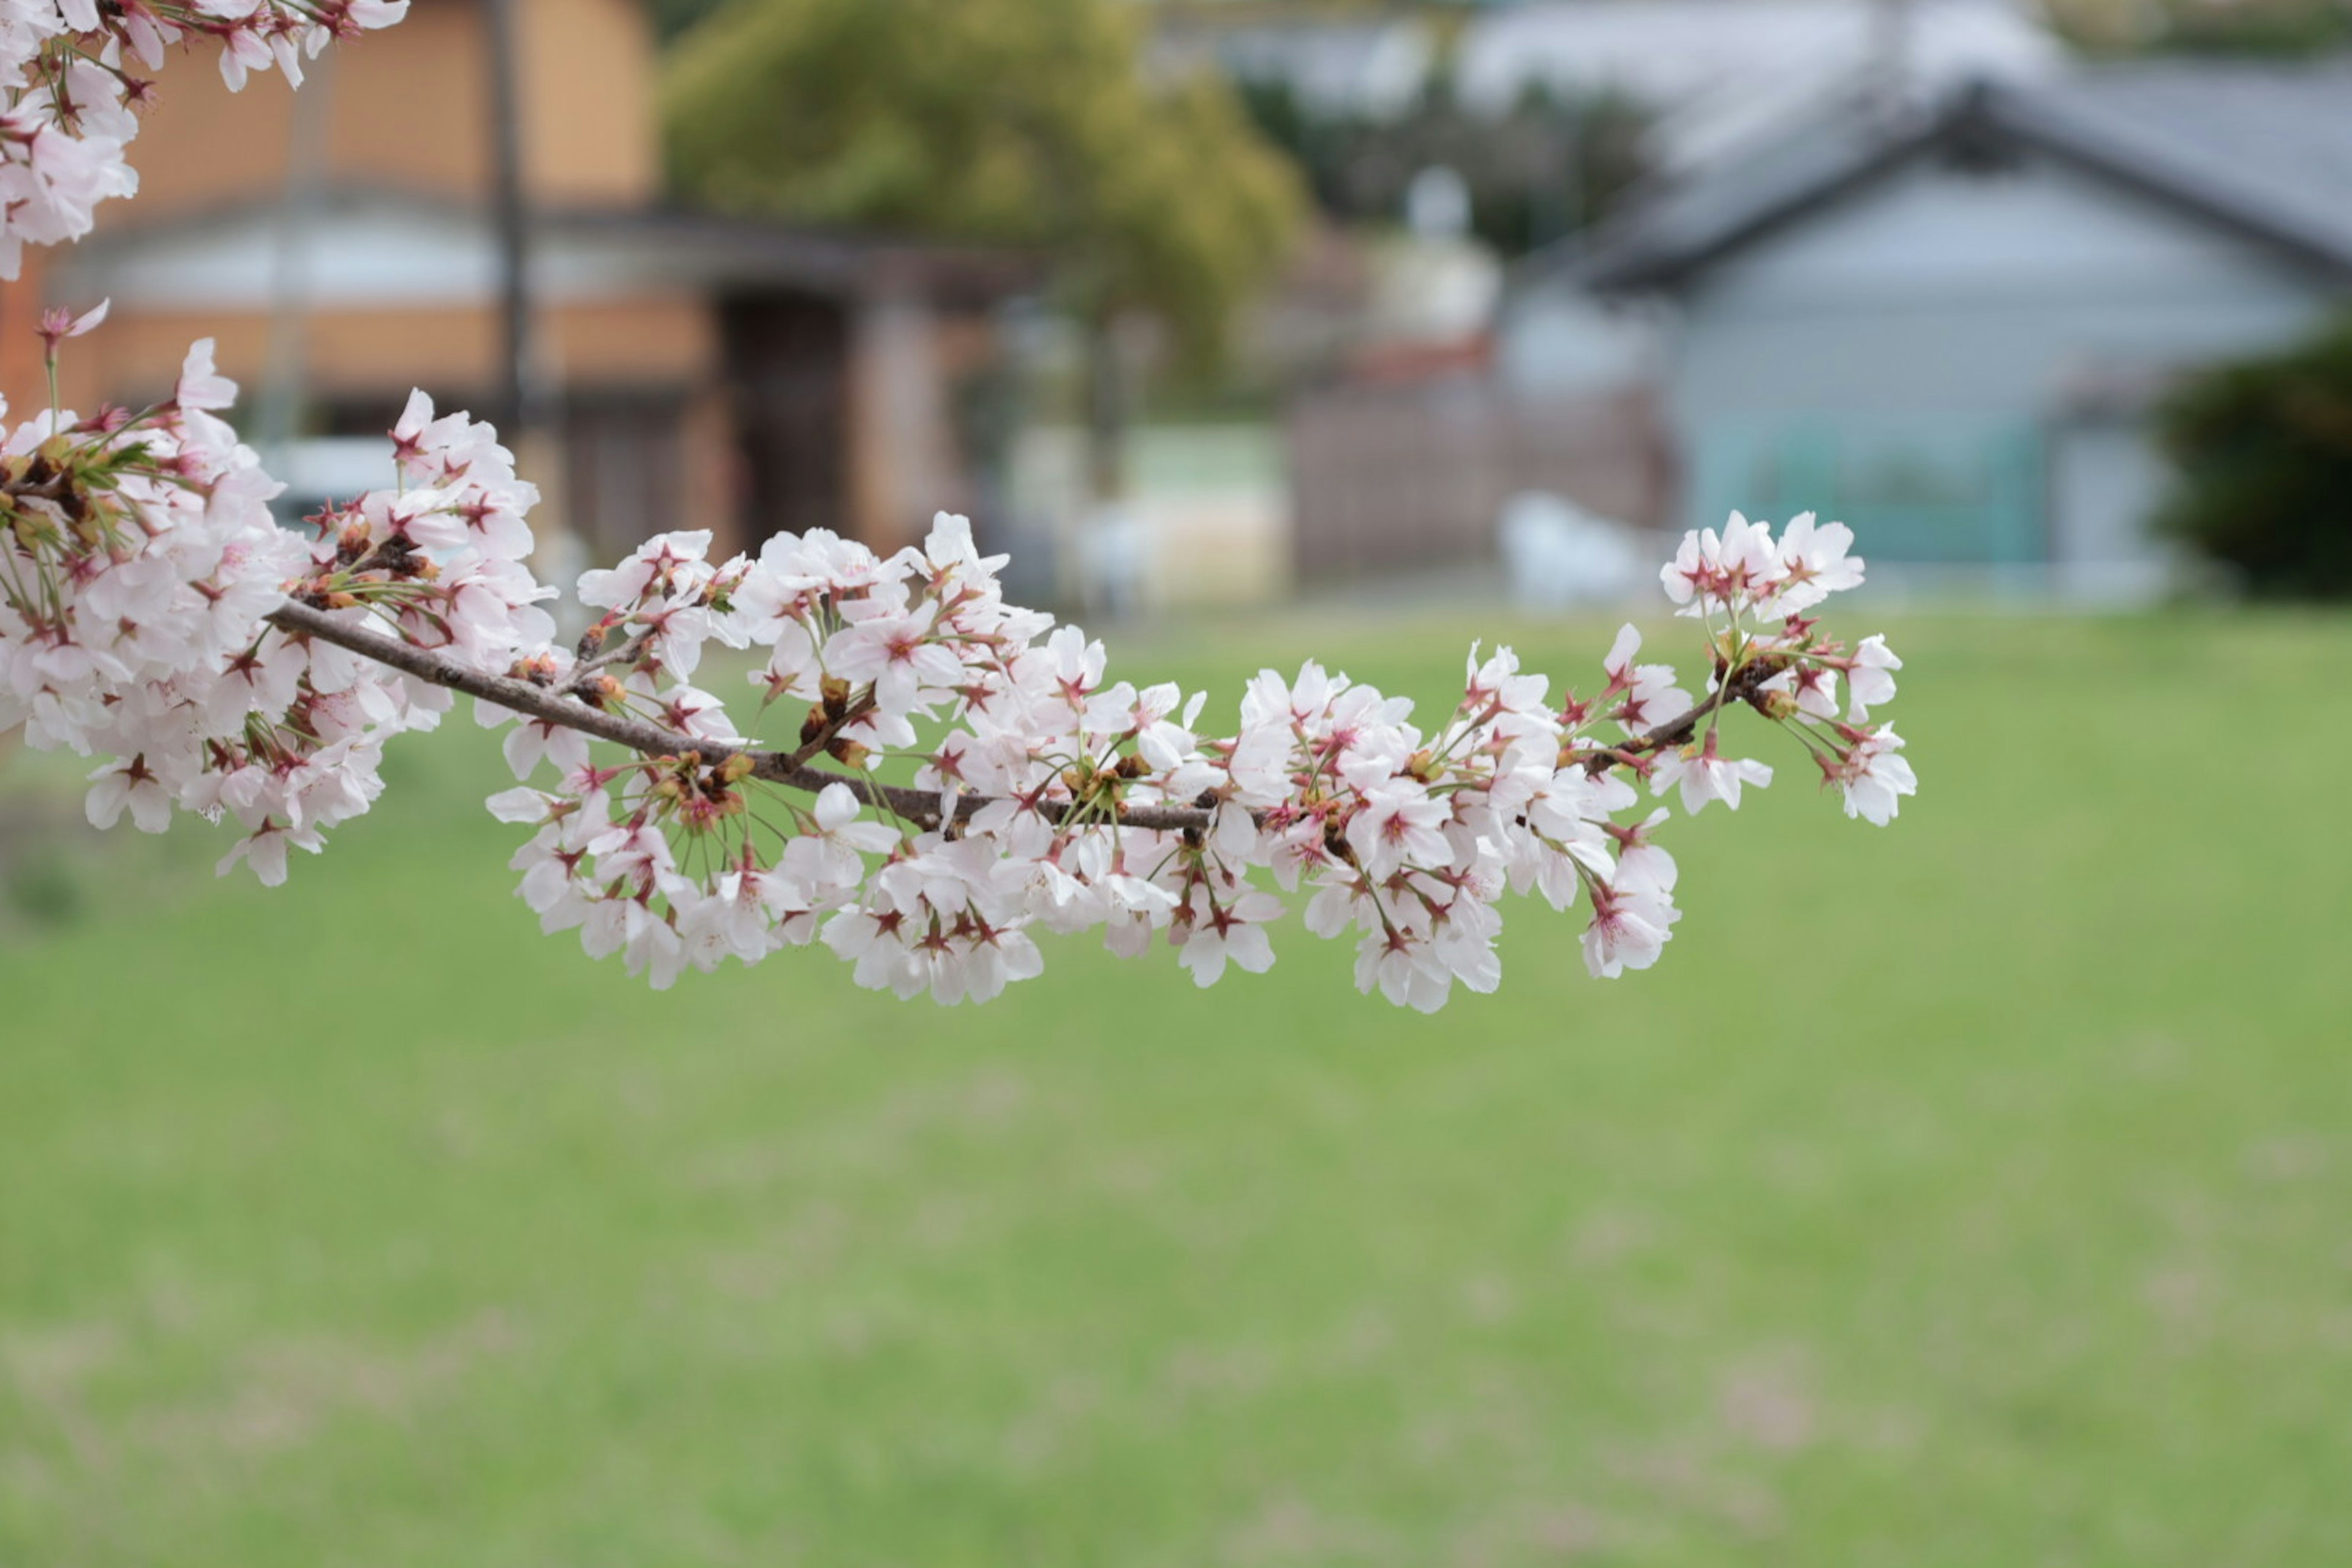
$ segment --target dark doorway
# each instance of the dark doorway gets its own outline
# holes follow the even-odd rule
[[[729,301],[722,309],[727,375],[742,456],[751,537],[761,538],[781,529],[799,532],[820,527],[852,532],[847,509],[845,454],[848,443],[848,331],[841,304],[817,297],[778,294]]]

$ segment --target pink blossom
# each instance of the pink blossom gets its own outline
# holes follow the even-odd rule
[[[937,609],[935,605],[865,616],[835,635],[825,645],[823,662],[826,672],[855,684],[872,684],[874,701],[887,714],[902,716],[914,710],[926,697],[942,694],[960,682],[963,668],[954,653],[930,637]]]
[[[1916,795],[1917,777],[1910,763],[1899,753],[1905,743],[1891,726],[1882,726],[1861,739],[1834,763],[1824,758],[1823,766],[1829,777],[1842,791],[1846,816],[1861,818],[1883,826],[1899,815],[1899,797]]]
[[[1848,554],[1854,536],[1843,523],[1817,524],[1814,513],[1805,512],[1790,520],[1783,531],[1779,546],[1780,581],[1767,605],[1772,614],[1790,615],[1819,605],[1832,594],[1859,586],[1864,580],[1864,562]]]
[[[1870,636],[1857,647],[1848,676],[1849,710],[1847,721],[1857,724],[1866,721],[1871,708],[1891,700],[1896,692],[1893,671],[1903,668],[1902,660],[1888,648],[1883,636]]]
[[[1680,913],[1664,893],[1652,889],[1622,889],[1601,884],[1593,889],[1594,915],[1582,938],[1587,968],[1595,978],[1615,978],[1627,969],[1646,969],[1656,963]]]
[[[1710,729],[1702,743],[1672,749],[1660,755],[1652,776],[1654,793],[1661,795],[1678,784],[1685,813],[1695,814],[1713,800],[1720,800],[1731,810],[1738,809],[1743,784],[1765,787],[1772,781],[1773,768],[1755,760],[1724,758],[1717,753],[1716,732]]]
[[[1265,973],[1276,960],[1265,924],[1281,913],[1280,901],[1261,891],[1229,892],[1222,901],[1204,884],[1197,889],[1178,928],[1182,932],[1180,963],[1193,974],[1197,985],[1204,987],[1216,984],[1228,963],[1252,973]]]
[[[1805,736],[1852,816],[1885,823],[1917,783],[1892,729],[1858,729],[1901,665],[1877,637],[1847,651],[1806,616],[1864,576],[1848,529],[1800,515],[1781,533],[1740,516],[1687,537],[1662,577],[1672,600],[1707,626],[1697,648],[1715,694],[1702,737],[1661,745],[1695,702],[1628,626],[1608,655],[1601,697],[1560,700],[1507,648],[1469,651],[1461,694],[1432,733],[1414,724],[1412,705],[1314,661],[1248,682],[1233,734],[1202,733],[1203,696],[1112,677],[1103,643],[1008,602],[966,519],[940,513],[922,544],[887,556],[824,529],[772,537],[756,553],[713,564],[708,531],[664,533],[577,584],[595,617],[584,643],[558,648],[528,517],[538,498],[491,427],[415,393],[392,432],[396,482],[331,510],[311,540],[278,529],[268,506],[280,488],[223,416],[236,395],[205,340],[191,347],[171,400],[143,412],[42,410],[0,434],[7,456],[60,477],[11,487],[0,535],[0,721],[36,745],[99,756],[84,805],[92,823],[160,830],[179,807],[243,829],[221,865],[283,882],[290,856],[373,805],[391,738],[436,726],[458,688],[494,695],[476,707],[523,785],[490,797],[491,814],[530,832],[509,863],[529,909],[661,989],[685,974],[822,940],[866,987],[982,1003],[1044,967],[1036,933],[1100,930],[1122,957],[1166,942],[1200,985],[1274,963],[1268,926],[1302,886],[1310,932],[1355,939],[1358,986],[1422,1011],[1499,984],[1503,896],[1534,892],[1560,910],[1590,897],[1585,962],[1601,976],[1655,963],[1676,919],[1677,862],[1657,841],[1667,811],[1634,822],[1636,775],[1691,813],[1771,779],[1768,765],[1718,754],[1717,725],[1760,716]],[[127,52],[156,67],[185,29],[215,39],[226,79],[276,68],[292,82],[328,40],[399,20],[406,6],[383,0],[197,0],[195,12],[59,0],[0,19],[13,49],[0,115],[0,260],[88,232],[97,206],[136,187],[123,155],[147,89],[114,69]],[[755,650],[764,738],[744,737],[719,698],[690,684],[710,639]],[[53,353],[104,321],[106,308],[47,316],[38,329]],[[879,794],[834,774],[835,765],[918,785]]]
[[[1394,781],[1368,790],[1347,828],[1347,839],[1370,877],[1383,879],[1409,861],[1428,865],[1445,865],[1453,857],[1440,829],[1449,815],[1445,805],[1431,798],[1423,788],[1408,781]]]

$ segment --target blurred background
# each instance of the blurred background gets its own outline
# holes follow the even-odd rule
[[[1689,913],[1659,970],[1605,986],[1583,979],[1570,921],[1517,914],[1502,991],[1425,1022],[1353,994],[1347,954],[1288,931],[1276,971],[1197,995],[1175,967],[1056,945],[1045,977],[976,1013],[867,997],[822,952],[650,993],[531,929],[479,802],[504,770],[468,724],[394,749],[385,802],[276,893],[214,879],[200,826],[159,841],[83,831],[76,760],[0,752],[0,1563],[2322,1563],[2352,1561],[2352,839],[2337,820],[2352,744],[2333,669],[2352,638],[2352,10],[2335,0],[416,0],[404,26],[231,96],[199,58],[167,73],[133,155],[143,191],[0,297],[0,382],[19,411],[44,403],[30,321],[43,300],[114,310],[65,360],[68,404],[153,399],[199,335],[245,388],[241,428],[290,482],[287,519],[379,483],[409,387],[496,419],[544,492],[542,575],[559,578],[665,529],[840,529],[887,551],[966,510],[1023,596],[1112,631],[1118,673],[1208,686],[1216,724],[1251,670],[1314,656],[1436,707],[1475,637],[1586,686],[1617,619],[1656,615],[1655,566],[1682,528],[1814,510],[1853,525],[1874,584],[1842,620],[1894,636],[1923,795],[1884,834],[1843,822],[1793,754],[1767,797],[1675,828]]]

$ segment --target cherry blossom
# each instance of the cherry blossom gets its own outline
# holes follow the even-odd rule
[[[1678,784],[1684,812],[1694,815],[1712,801],[1721,800],[1728,809],[1738,809],[1744,784],[1767,787],[1774,775],[1771,766],[1751,759],[1727,759],[1717,752],[1716,732],[1711,729],[1703,742],[1669,750],[1660,756],[1652,773],[1653,789],[1661,795]]]
[[[1871,636],[1859,644],[1847,668],[1850,721],[1858,724],[1867,720],[1870,708],[1890,701],[1895,694],[1895,683],[1892,672],[1902,668],[1902,661],[1887,647],[1883,636]]]
[[[1826,776],[1842,790],[1846,814],[1883,826],[1899,814],[1899,798],[1916,794],[1917,777],[1910,763],[1898,754],[1905,743],[1890,725],[1870,731],[1841,731],[1854,737],[1843,752],[1820,758]]]
[[[511,854],[517,895],[541,924],[664,989],[690,973],[821,944],[865,987],[982,1003],[1044,970],[1039,936],[1095,933],[1121,958],[1168,948],[1200,986],[1268,970],[1295,903],[1308,936],[1353,942],[1358,988],[1423,1012],[1501,984],[1504,900],[1522,895],[1582,916],[1585,963],[1602,978],[1657,963],[1681,916],[1672,811],[1739,803],[1775,771],[1735,743],[1752,717],[1812,755],[1850,816],[1885,825],[1919,784],[1893,728],[1869,722],[1903,666],[1880,637],[1841,642],[1813,615],[1865,577],[1851,530],[1802,514],[1780,531],[1739,515],[1686,537],[1661,574],[1667,598],[1703,631],[1688,681],[1625,627],[1581,696],[1523,668],[1511,648],[1470,649],[1458,698],[1426,710],[1313,660],[1246,681],[1233,733],[1207,726],[1208,693],[1116,676],[1102,641],[1003,597],[1003,556],[982,553],[968,520],[941,513],[920,543],[888,554],[825,529],[779,534],[720,560],[709,530],[667,531],[573,584],[585,634],[560,647],[528,520],[539,498],[491,427],[414,394],[391,433],[396,481],[283,529],[268,505],[280,489],[228,422],[237,391],[198,342],[168,399],[146,411],[43,409],[0,433],[0,731],[89,757],[88,818],[160,832],[182,811],[233,826],[221,865],[275,885],[382,795],[385,748],[470,695],[517,780],[488,809],[529,837]],[[293,80],[324,44],[398,21],[405,5],[369,0],[226,0],[220,5],[26,0],[0,9],[0,265],[10,277],[21,245],[74,239],[136,182],[121,157],[152,72],[175,42],[210,37],[230,85],[273,68]],[[40,321],[47,363],[106,319],[105,303]]]

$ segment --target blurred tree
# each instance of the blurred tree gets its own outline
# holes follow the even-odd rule
[[[656,37],[665,42],[674,39],[717,9],[719,0],[652,0],[651,12]]]
[[[2161,526],[2242,572],[2250,590],[2268,596],[2352,597],[2352,318],[2347,316],[2305,344],[2281,353],[2216,366],[2180,384],[2159,410],[2158,424],[2166,447],[2182,468],[2181,479],[2161,519]]]
[[[1139,311],[1160,321],[1192,363],[1216,360],[1234,309],[1269,279],[1286,251],[1302,205],[1294,169],[1255,132],[1223,79],[1199,75],[1149,80],[1140,61],[1141,17],[1121,0],[734,0],[685,34],[671,55],[663,91],[668,150],[677,187],[721,208],[1034,248],[1053,258],[1064,303],[1087,329],[1097,489],[1118,492],[1117,434],[1128,402],[1114,326]]]
[[[1262,79],[1243,88],[1244,101],[1263,132],[1299,161],[1320,208],[1343,221],[1395,221],[1402,212],[1406,191],[1419,172],[1436,165],[1454,169],[1470,187],[1473,231],[1499,254],[1511,258],[1546,245],[1605,216],[1621,195],[1646,171],[1641,143],[1650,120],[1641,107],[1618,94],[1565,95],[1534,85],[1501,117],[1474,113],[1460,105],[1444,74],[1432,80],[1413,111],[1388,120],[1316,114],[1281,78]]]
[[[2285,56],[2314,54],[2352,45],[2352,6],[2344,0],[2050,0],[2050,15],[2058,30],[2073,43],[2096,53],[2185,52]]]

